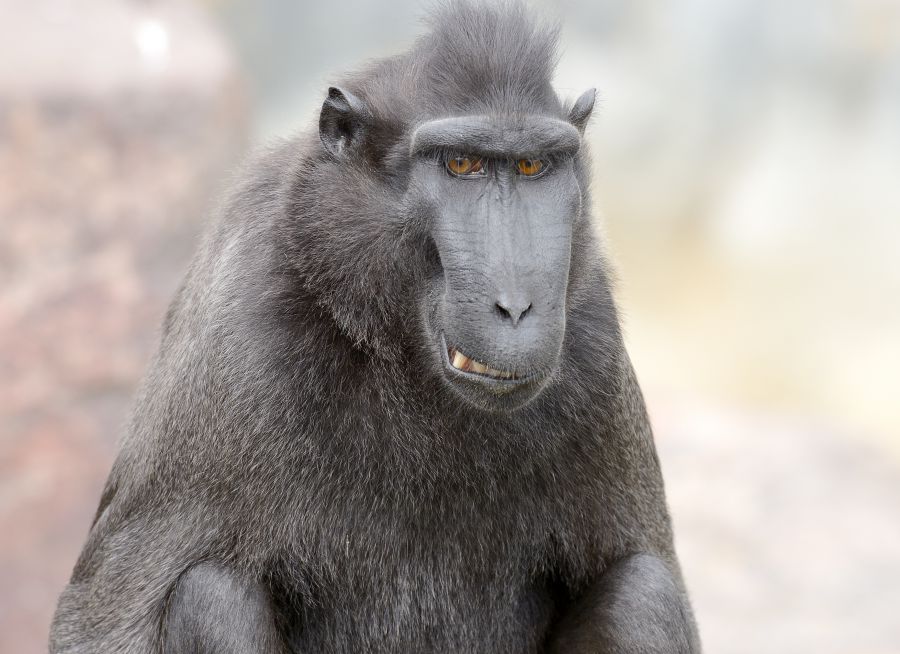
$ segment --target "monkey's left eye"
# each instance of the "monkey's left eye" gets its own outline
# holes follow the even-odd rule
[[[524,176],[529,177],[533,177],[537,176],[543,172],[545,168],[545,163],[539,159],[519,159],[516,163],[517,171]]]
[[[446,165],[449,172],[456,176],[479,176],[484,174],[484,168],[483,161],[480,157],[466,156],[456,156],[448,160]]]

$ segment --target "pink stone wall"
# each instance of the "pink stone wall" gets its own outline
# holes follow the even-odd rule
[[[4,64],[0,65],[0,624],[0,652],[45,652],[50,616],[82,545],[129,409],[134,389],[153,350],[164,309],[182,275],[216,191],[245,144],[246,112],[241,86],[225,47],[202,14],[177,5],[93,1],[68,14],[58,2],[7,3],[0,13],[0,42],[4,42]],[[97,76],[89,59],[103,58],[103,76]]]

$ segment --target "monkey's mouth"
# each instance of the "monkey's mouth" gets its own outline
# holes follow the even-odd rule
[[[446,341],[445,334],[440,333],[440,342],[443,355],[444,366],[452,378],[469,383],[481,388],[488,388],[499,394],[504,394],[530,384],[544,375],[531,372],[526,372],[498,369],[467,355],[454,346],[449,346]]]
[[[497,369],[466,354],[456,347],[447,345],[444,334],[440,332],[440,346],[446,378],[451,387],[467,401],[477,407],[486,410],[503,412],[515,410],[528,402],[538,394],[548,378],[548,373],[533,371],[518,371]]]
[[[519,379],[519,376],[512,372],[493,368],[466,355],[454,347],[447,347],[448,361],[453,368],[462,372],[471,373],[488,377],[493,379],[504,380],[514,380]]]

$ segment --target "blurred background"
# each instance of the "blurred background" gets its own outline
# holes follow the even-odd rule
[[[601,97],[588,133],[594,160],[594,210],[616,268],[627,339],[653,418],[685,574],[709,654],[900,654],[900,0],[534,0],[536,12],[563,25],[557,86],[565,98],[596,85]],[[155,346],[162,315],[227,177],[250,148],[313,125],[327,84],[361,60],[401,51],[421,32],[422,1],[303,3],[286,0],[0,0],[0,653],[44,652],[49,619],[84,539],[140,376]]]

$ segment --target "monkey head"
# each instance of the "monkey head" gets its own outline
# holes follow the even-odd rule
[[[419,121],[404,143],[408,159],[405,192],[401,205],[405,220],[421,225],[435,260],[426,278],[427,291],[419,294],[417,312],[423,324],[433,358],[448,386],[466,401],[486,410],[512,410],[536,398],[558,363],[564,339],[574,223],[581,217],[583,191],[575,166],[584,127],[595,102],[593,89],[583,94],[564,118],[538,113],[511,112],[458,115]],[[365,102],[348,91],[332,87],[320,117],[320,139],[330,153],[338,158],[359,145],[374,117]]]

